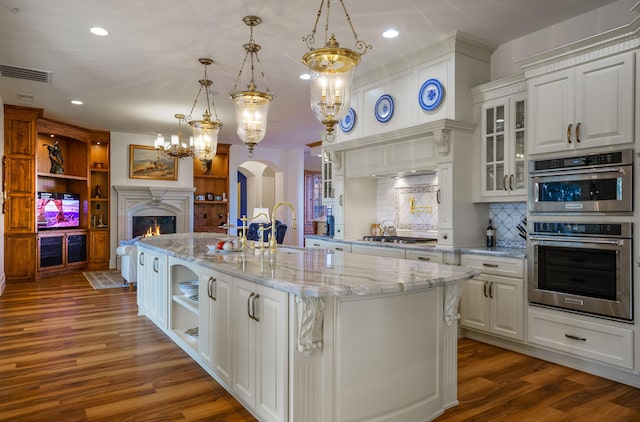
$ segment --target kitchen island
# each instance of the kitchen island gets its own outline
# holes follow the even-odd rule
[[[267,421],[349,421],[353,420],[414,421],[431,420],[457,403],[457,332],[458,306],[462,282],[474,276],[474,271],[462,267],[322,250],[280,248],[276,250],[210,251],[207,247],[227,237],[212,233],[152,236],[138,242],[138,296],[139,314],[147,316],[259,419]],[[179,282],[199,280],[199,295],[186,296],[179,289]]]

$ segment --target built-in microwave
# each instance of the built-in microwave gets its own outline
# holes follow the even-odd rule
[[[568,157],[551,158],[529,161],[529,171],[530,181],[528,207],[531,213],[631,213],[633,209],[633,150],[625,150]]]

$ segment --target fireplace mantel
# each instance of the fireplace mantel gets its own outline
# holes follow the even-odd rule
[[[118,242],[131,239],[132,235],[132,217],[140,215],[176,215],[176,233],[193,232],[193,201],[194,187],[137,186],[114,185],[113,187],[117,193],[117,228]]]

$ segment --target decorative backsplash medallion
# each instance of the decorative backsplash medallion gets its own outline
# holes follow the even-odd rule
[[[396,229],[404,230],[425,231],[433,231],[437,230],[438,215],[438,208],[437,197],[438,185],[429,184],[431,185],[418,185],[399,187],[394,187],[394,224]]]

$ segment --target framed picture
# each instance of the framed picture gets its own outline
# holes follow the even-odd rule
[[[130,166],[129,178],[163,180],[177,180],[177,171],[178,161],[177,157],[172,157],[164,155],[160,150],[150,146],[135,145],[130,144]]]
[[[214,194],[209,192],[207,193],[206,194],[206,200],[209,201],[214,201]]]

